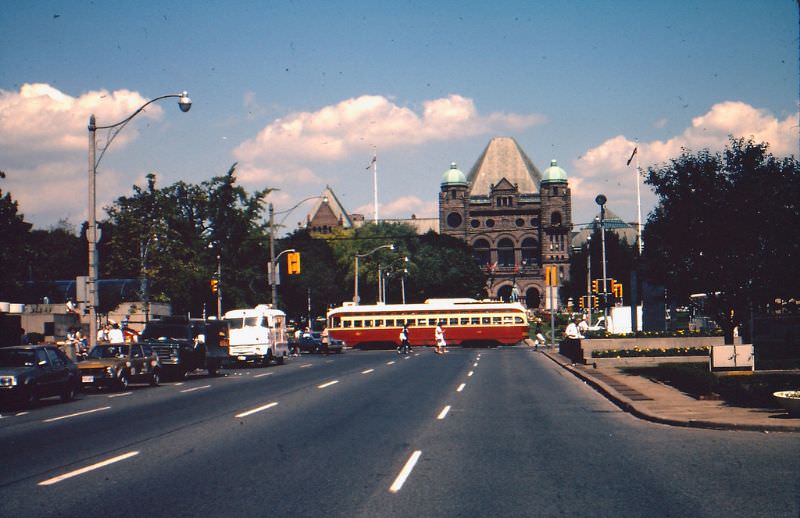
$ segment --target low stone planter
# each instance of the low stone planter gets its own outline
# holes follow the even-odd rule
[[[774,392],[773,395],[781,406],[788,411],[790,415],[800,417],[800,390],[794,390],[792,391],[782,391]]]
[[[585,358],[587,364],[594,365],[598,367],[637,366],[652,366],[669,363],[700,363],[707,364],[709,360],[708,356],[681,356],[647,357],[604,358]]]

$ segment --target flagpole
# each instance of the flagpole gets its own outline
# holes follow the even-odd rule
[[[377,153],[376,148],[374,154],[372,161],[373,171],[373,187],[374,215],[374,223],[377,224],[379,219],[378,206],[378,200],[377,177]]]

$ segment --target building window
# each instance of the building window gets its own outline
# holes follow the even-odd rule
[[[516,226],[519,227],[523,227],[525,224],[525,222],[523,218],[517,218],[515,222]]]
[[[493,228],[495,225],[495,221],[492,219],[487,219],[485,223],[485,225],[489,228]]]
[[[490,263],[490,247],[489,242],[485,239],[481,238],[476,240],[473,244],[473,256],[476,262],[477,263],[482,266]]]
[[[536,227],[539,225],[539,219],[537,218],[532,218],[530,221],[531,226]]]
[[[521,253],[522,265],[527,266],[532,266],[538,264],[540,252],[538,242],[534,239],[529,237],[524,239],[521,244]]]
[[[447,217],[447,223],[449,227],[454,228],[461,226],[463,219],[461,215],[455,212],[451,212]]]
[[[551,214],[550,221],[551,225],[556,226],[558,226],[562,224],[562,217],[560,212],[554,212]]]
[[[480,221],[476,219],[472,219],[470,223],[471,227],[474,228],[478,228],[480,225]]]
[[[498,262],[499,266],[511,267],[515,265],[515,260],[514,245],[512,240],[508,238],[503,238],[498,243],[497,249],[498,251]]]

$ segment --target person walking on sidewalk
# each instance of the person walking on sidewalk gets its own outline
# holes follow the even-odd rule
[[[411,352],[409,340],[409,334],[408,330],[407,325],[404,324],[399,336],[401,343],[400,348],[398,352],[404,354],[408,354]]]

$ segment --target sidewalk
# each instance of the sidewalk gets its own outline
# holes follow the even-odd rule
[[[594,368],[590,365],[572,364],[570,359],[559,354],[557,350],[539,349],[546,356],[592,386],[624,410],[638,417],[651,421],[667,425],[719,429],[782,432],[800,432],[800,418],[790,416],[781,409],[750,408],[731,406],[722,401],[698,400],[681,392],[674,388],[637,375],[626,374],[621,368],[611,366]]]

